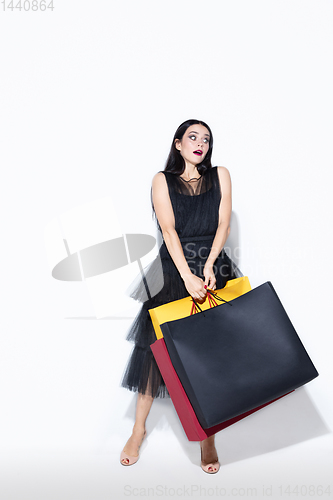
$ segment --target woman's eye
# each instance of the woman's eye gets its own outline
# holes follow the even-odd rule
[[[207,139],[204,139],[204,142],[209,143],[209,139],[205,138]]]
[[[190,139],[195,140],[196,138],[196,136],[195,135],[191,135],[190,137],[189,135]]]

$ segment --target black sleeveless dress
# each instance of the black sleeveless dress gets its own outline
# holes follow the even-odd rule
[[[164,284],[162,288],[156,295],[147,297],[147,284],[140,278],[139,283],[135,283],[129,295],[136,300],[143,302],[142,306],[131,326],[126,339],[135,343],[122,379],[121,386],[143,394],[147,393],[154,397],[170,397],[149,345],[156,340],[155,334],[148,310],[168,302],[183,298],[189,295],[182,279],[163,241],[159,251],[159,267],[156,258],[145,272],[148,281],[153,281],[162,266]],[[164,171],[175,218],[175,227],[181,242],[183,250],[191,271],[204,280],[203,269],[211,248],[218,225],[221,193],[217,167],[213,167],[205,172],[199,179],[187,181],[183,180],[179,175]],[[216,278],[216,290],[224,287],[227,281],[244,275],[229,257],[223,248],[216,260],[213,267]],[[155,215],[158,229],[162,234],[158,221]]]

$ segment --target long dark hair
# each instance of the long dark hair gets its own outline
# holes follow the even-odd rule
[[[211,160],[213,144],[213,136],[210,127],[204,122],[200,120],[191,119],[184,122],[179,126],[174,135],[171,147],[166,163],[164,170],[172,173],[180,175],[184,172],[185,168],[185,162],[179,151],[175,146],[175,140],[178,139],[181,141],[187,129],[192,125],[199,124],[207,128],[210,134],[209,147],[208,151],[203,161],[196,166],[200,175],[203,175],[208,169],[212,168]]]

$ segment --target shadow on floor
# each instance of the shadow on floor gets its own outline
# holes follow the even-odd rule
[[[305,388],[301,387],[292,393],[225,429],[216,434],[216,446],[221,464],[228,464],[264,454],[290,446],[330,433],[328,428],[311,400]],[[153,404],[148,417],[146,427],[149,435],[154,428],[159,430],[170,427],[179,441],[185,453],[193,464],[199,464],[200,450],[198,442],[189,442],[170,398],[156,399]],[[126,412],[126,416],[134,421],[136,402],[136,396],[134,396]]]

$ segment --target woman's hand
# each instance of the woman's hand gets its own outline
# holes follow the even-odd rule
[[[183,276],[182,276],[184,283],[185,286],[190,295],[195,299],[205,299],[207,292],[205,288],[204,287],[205,284],[203,280],[194,274],[193,273],[189,273]]]
[[[205,265],[203,270],[203,274],[205,278],[205,280],[204,285],[213,290],[217,289],[216,288],[216,278],[213,270],[213,266],[211,265]]]

